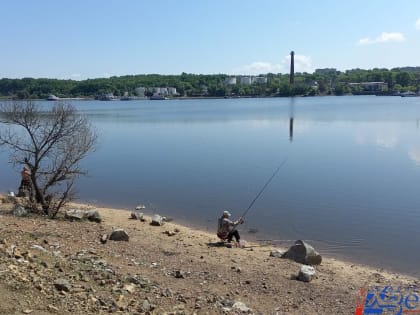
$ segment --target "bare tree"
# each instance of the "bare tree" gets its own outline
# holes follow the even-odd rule
[[[81,115],[71,104],[57,103],[50,108],[46,108],[31,101],[7,102],[0,105],[0,146],[4,145],[10,149],[9,160],[16,167],[26,166],[30,169],[33,188],[30,198],[34,205],[40,205],[44,213],[53,218],[63,206],[74,198],[75,194],[74,188],[75,180],[79,175],[87,175],[86,171],[81,169],[80,162],[89,153],[94,151],[97,139],[96,133],[85,116]]]

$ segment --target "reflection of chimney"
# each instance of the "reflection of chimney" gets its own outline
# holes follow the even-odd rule
[[[293,141],[293,124],[294,118],[292,117],[290,117],[289,124],[289,138],[290,142]]]
[[[291,51],[290,56],[291,56],[290,71],[290,76],[289,78],[291,86],[293,83],[294,85],[294,51]]]

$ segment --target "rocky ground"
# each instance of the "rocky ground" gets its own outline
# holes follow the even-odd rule
[[[70,221],[62,217],[53,220],[33,214],[21,218],[12,214],[13,205],[7,197],[2,197],[0,207],[0,314],[189,314],[354,314],[358,291],[363,285],[408,284],[419,284],[417,279],[330,259],[323,259],[321,265],[315,267],[317,274],[311,282],[299,282],[296,277],[301,265],[293,261],[269,256],[273,247],[249,244],[244,248],[229,248],[222,246],[215,246],[218,241],[215,235],[177,225],[172,222],[159,226],[152,226],[150,217],[146,217],[144,221],[131,219],[129,212],[120,210],[97,208],[102,219],[100,223],[88,221]],[[101,242],[101,237],[118,228],[124,229],[129,235],[129,241],[111,241]],[[83,209],[88,206],[72,205],[73,208]]]

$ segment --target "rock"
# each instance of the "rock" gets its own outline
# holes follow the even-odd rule
[[[58,312],[59,310],[58,308],[50,304],[47,306],[47,307],[50,312]]]
[[[312,266],[304,265],[303,265],[300,270],[297,278],[298,280],[306,282],[310,282],[313,278],[316,272],[315,270]]]
[[[166,231],[163,233],[169,236],[173,236],[176,235],[176,232],[167,230],[168,231]]]
[[[17,204],[14,206],[12,211],[14,216],[20,217],[24,217],[28,215],[29,213],[29,211],[22,206]]]
[[[86,216],[89,221],[91,221],[99,223],[103,220],[102,219],[97,209],[91,209],[86,212]]]
[[[65,218],[72,221],[80,221],[86,218],[86,212],[82,210],[76,209],[70,209],[65,212]]]
[[[134,293],[136,288],[136,285],[135,285],[131,283],[129,284],[125,284],[123,288],[125,290],[130,293]]]
[[[284,255],[285,251],[277,249],[270,252],[270,257],[275,257],[280,258]]]
[[[142,212],[134,211],[132,212],[131,213],[131,217],[130,217],[131,219],[144,221],[144,214]]]
[[[234,305],[234,301],[233,301],[229,299],[226,298],[222,300],[219,302],[223,305],[221,306],[228,307],[232,307]]]
[[[23,258],[23,256],[20,250],[18,250],[20,249],[16,247],[14,248],[13,249],[13,254],[14,258],[18,259]]]
[[[150,303],[146,298],[143,302],[142,306],[142,310],[145,312],[149,312],[151,311],[151,307]]]
[[[164,223],[163,217],[159,215],[154,215],[151,222],[151,225],[156,226],[162,226]]]
[[[244,304],[245,303],[239,302],[235,302],[232,307],[232,309],[241,311],[242,312],[247,313],[251,312],[251,309]]]
[[[107,234],[103,234],[100,239],[100,241],[103,245],[104,244],[106,243],[108,239],[108,235]]]
[[[70,292],[71,288],[71,286],[69,282],[65,279],[60,279],[62,278],[55,280],[54,285],[55,288],[60,291]]]
[[[43,247],[39,245],[32,245],[31,247],[32,249],[36,249],[44,252],[47,252],[47,250]]]
[[[113,231],[112,232],[109,237],[109,240],[118,241],[129,241],[129,237],[126,231],[122,229],[117,229]]]
[[[171,291],[169,288],[166,288],[161,291],[161,296],[168,297],[172,297],[173,295],[172,289]]]
[[[181,270],[175,270],[173,274],[175,278],[184,278],[184,272]]]
[[[318,265],[321,263],[322,259],[321,255],[317,252],[315,250],[312,246],[305,242],[301,240],[297,240],[294,245],[289,248],[281,257],[283,258],[287,258],[306,265]]]

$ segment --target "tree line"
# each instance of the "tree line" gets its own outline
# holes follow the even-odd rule
[[[137,87],[176,87],[179,97],[194,97],[259,96],[327,95],[358,94],[364,94],[371,93],[358,86],[348,84],[351,83],[374,82],[386,82],[386,87],[380,93],[384,94],[409,91],[418,92],[420,88],[420,67],[403,67],[405,68],[381,69],[377,68],[368,70],[358,69],[347,70],[342,72],[332,68],[328,69],[318,69],[311,73],[296,73],[293,85],[289,84],[289,74],[280,74],[269,73],[264,75],[267,79],[267,83],[241,84],[241,76],[237,76],[237,84],[233,85],[226,84],[226,79],[231,76],[224,74],[215,74],[209,75],[197,74],[163,75],[155,74],[129,75],[116,77],[81,80],[82,81],[39,78],[32,78],[12,79],[6,78],[0,79],[0,97],[4,98],[25,99],[43,99],[52,94],[62,98],[93,97],[111,92],[116,96],[122,96],[126,91],[133,96]]]

